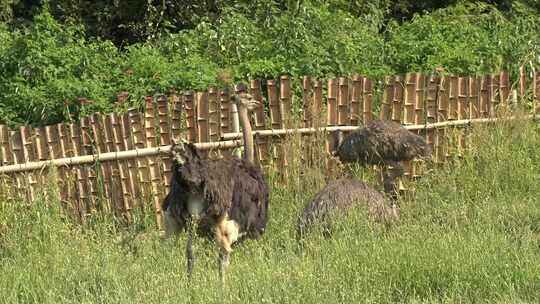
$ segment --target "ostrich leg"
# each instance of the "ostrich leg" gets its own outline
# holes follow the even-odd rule
[[[225,285],[226,280],[225,278],[227,269],[230,263],[230,252],[225,251],[221,251],[220,254],[220,278],[223,286],[224,285]]]
[[[397,182],[397,178],[403,175],[405,171],[403,167],[399,162],[393,161],[386,161],[383,167],[383,183],[384,191],[394,200],[396,200],[399,191]],[[391,165],[392,169],[389,168]]]
[[[193,252],[193,243],[195,235],[195,226],[194,221],[197,222],[197,219],[195,219],[191,218],[188,224],[188,237],[186,249],[187,267],[188,280],[191,280],[194,264],[195,258]]]

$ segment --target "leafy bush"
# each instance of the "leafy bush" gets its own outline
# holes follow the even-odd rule
[[[442,66],[447,72],[457,74],[484,74],[504,69],[515,70],[533,53],[538,54],[538,45],[532,41],[538,41],[539,21],[538,16],[518,6],[513,16],[505,16],[493,6],[480,3],[467,3],[439,10],[431,14],[417,15],[409,22],[399,26],[395,21],[389,26],[388,57],[390,64],[397,73],[404,73],[414,71],[430,71]]]

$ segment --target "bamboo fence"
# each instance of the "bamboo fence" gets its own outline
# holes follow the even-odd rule
[[[79,122],[60,124],[36,128],[24,126],[14,130],[0,124],[0,178],[11,185],[22,199],[33,201],[40,187],[47,187],[47,168],[57,167],[60,198],[64,205],[83,221],[98,210],[114,213],[130,222],[134,208],[154,213],[161,226],[161,203],[169,189],[171,174],[170,146],[173,139],[183,138],[195,143],[205,156],[213,158],[230,155],[233,149],[242,145],[235,106],[230,102],[231,90],[211,88],[203,92],[175,92],[168,95],[146,96],[144,112],[134,109],[122,114],[97,114],[81,118]],[[276,165],[286,179],[292,154],[284,138],[292,134],[331,133],[338,130],[349,132],[375,118],[373,99],[376,95],[374,82],[366,77],[356,75],[351,77],[341,77],[325,81],[308,77],[302,78],[300,91],[302,95],[298,102],[294,100],[292,79],[287,76],[265,81],[253,80],[249,82],[250,92],[258,99],[266,99],[265,108],[253,112],[251,118],[255,135],[256,161],[261,166]],[[508,72],[476,77],[435,76],[412,73],[401,76],[386,77],[383,82],[378,118],[395,121],[424,136],[432,147],[434,161],[443,162],[462,153],[467,144],[467,131],[452,132],[452,127],[492,121],[500,110],[508,108],[512,101]],[[523,98],[530,92],[534,113],[538,113],[540,97],[540,75],[534,73],[531,81],[520,70],[518,94]],[[405,179],[415,178],[422,174],[417,163],[404,164],[407,169]],[[334,136],[326,136],[327,153],[335,148]],[[295,117],[299,117],[299,128],[293,128]],[[306,150],[301,160],[308,159],[310,151]],[[307,144],[311,137],[304,137]],[[336,165],[330,160],[328,166]],[[293,116],[293,111],[302,115]]]

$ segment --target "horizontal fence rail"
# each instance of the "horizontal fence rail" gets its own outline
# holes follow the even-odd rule
[[[81,220],[99,210],[117,214],[129,220],[134,208],[154,212],[159,226],[162,222],[160,205],[169,188],[172,163],[169,151],[173,140],[182,138],[194,143],[204,157],[215,158],[237,155],[242,142],[237,109],[231,98],[238,88],[220,89],[212,87],[202,92],[187,91],[145,98],[144,111],[132,109],[123,114],[94,114],[75,123],[66,123],[36,128],[25,126],[15,129],[0,125],[0,179],[14,190],[11,195],[30,201],[35,200],[38,189],[50,183],[45,174],[51,166],[57,168],[60,198]],[[392,120],[425,137],[433,152],[435,162],[443,162],[454,154],[460,154],[468,144],[468,132],[464,129],[456,135],[447,131],[447,127],[457,127],[515,118],[506,116],[518,102],[529,102],[534,114],[538,114],[540,94],[540,75],[533,70],[532,79],[520,68],[518,86],[514,92],[507,72],[482,76],[466,77],[427,75],[416,73],[387,77],[380,83],[359,75],[322,80],[307,76],[295,83],[288,75],[265,81],[251,80],[248,84],[249,91],[256,99],[264,100],[265,106],[250,113],[254,136],[256,163],[264,168],[272,164],[286,180],[292,161],[309,161],[317,151],[309,146],[318,136],[301,137],[307,148],[299,155],[292,155],[290,141],[283,138],[292,135],[322,134],[324,152],[329,153],[334,149],[336,138],[331,133],[339,130],[347,133],[374,119]],[[416,161],[403,163],[406,169],[405,179],[423,175]],[[325,166],[330,169],[335,166],[335,161],[325,156]],[[538,115],[521,117],[525,119],[539,119]]]

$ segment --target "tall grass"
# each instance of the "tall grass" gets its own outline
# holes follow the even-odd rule
[[[186,281],[184,252],[185,236],[162,242],[157,231],[144,224],[121,229],[105,218],[83,227],[64,219],[55,195],[45,195],[32,205],[4,197],[0,201],[0,302],[5,303],[282,303],[339,303],[350,302],[373,303],[409,302],[474,303],[534,303],[540,300],[540,148],[540,128],[532,122],[506,122],[501,124],[475,128],[471,140],[474,146],[461,157],[418,180],[415,197],[401,201],[403,218],[390,232],[366,222],[365,214],[356,214],[344,220],[329,240],[315,233],[308,237],[303,247],[299,247],[292,235],[297,216],[307,201],[325,183],[320,160],[308,166],[299,161],[290,162],[289,183],[269,174],[272,186],[271,217],[267,232],[261,240],[245,242],[234,250],[226,288],[220,288],[217,269],[216,251],[210,242],[200,239],[195,245],[197,259],[192,284]],[[359,175],[373,180],[369,173],[360,170]],[[292,146],[292,154],[301,148]]]

